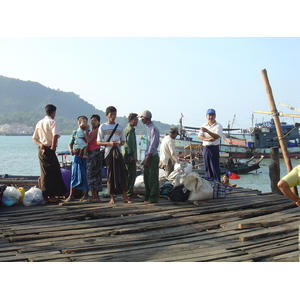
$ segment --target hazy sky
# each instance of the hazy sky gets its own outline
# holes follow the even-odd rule
[[[205,116],[207,108],[214,108],[217,112],[217,119],[224,127],[235,118],[233,127],[246,128],[252,125],[252,110],[270,111],[269,105],[260,70],[267,70],[274,97],[280,111],[288,113],[296,113],[279,105],[279,101],[299,108],[300,94],[299,74],[300,66],[300,37],[284,37],[283,24],[292,22],[295,13],[291,6],[288,8],[291,18],[283,19],[285,9],[273,3],[270,13],[266,14],[268,7],[265,1],[259,3],[259,9],[254,5],[239,14],[232,11],[221,13],[237,1],[228,1],[225,7],[222,1],[213,1],[209,8],[213,13],[213,17],[208,18],[203,8],[178,6],[181,2],[173,1],[173,6],[162,5],[167,1],[160,2],[160,11],[155,11],[153,7],[147,6],[143,14],[127,12],[123,15],[121,11],[129,8],[119,1],[119,6],[102,6],[102,10],[87,6],[84,10],[77,1],[71,6],[63,5],[69,1],[56,2],[43,14],[32,13],[24,15],[19,10],[15,18],[20,18],[17,26],[3,12],[5,25],[8,30],[0,39],[0,75],[25,80],[36,81],[48,87],[78,94],[83,99],[103,111],[110,105],[116,106],[119,116],[126,116],[131,112],[139,113],[146,109],[152,112],[154,120],[177,124],[182,112],[184,125],[199,127],[205,122]],[[270,119],[269,115],[254,114],[254,122],[266,121]],[[13,11],[15,1],[11,1],[8,10]],[[21,1],[20,10],[27,8]],[[259,27],[249,36],[255,25]],[[187,4],[200,2],[187,0]],[[272,23],[266,19],[267,14],[271,19]],[[290,32],[295,35],[295,26]],[[103,12],[114,12],[112,16]],[[219,10],[213,6],[217,2]],[[288,121],[300,121],[288,119],[284,119]],[[185,29],[186,35],[182,34]]]

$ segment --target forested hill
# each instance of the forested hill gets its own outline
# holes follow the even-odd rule
[[[70,134],[77,126],[76,118],[80,115],[85,115],[89,118],[93,114],[97,114],[101,116],[101,124],[107,120],[105,112],[97,109],[79,96],[72,92],[65,92],[48,88],[36,82],[22,80],[5,77],[0,75],[0,125],[7,124],[18,123],[34,127],[38,120],[45,116],[44,107],[48,104],[52,104],[56,106],[58,111],[56,119],[62,134]],[[159,128],[161,134],[165,134],[169,129],[171,125],[154,121],[155,125]],[[136,130],[137,134],[146,134],[146,126],[140,122]],[[117,117],[117,122],[126,127],[127,122],[127,116]]]

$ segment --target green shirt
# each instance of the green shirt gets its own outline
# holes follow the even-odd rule
[[[137,147],[136,140],[135,127],[130,124],[129,123],[125,129],[124,129],[126,140],[124,145],[124,149],[123,153],[124,157],[124,163],[128,164],[129,162],[130,164],[130,160],[133,156],[133,158],[137,159]]]

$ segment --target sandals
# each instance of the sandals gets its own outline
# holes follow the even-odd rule
[[[61,200],[64,202],[68,202],[73,201],[76,199],[73,197],[69,197],[64,200]]]
[[[83,202],[89,202],[89,198],[90,197],[84,196],[78,201]]]

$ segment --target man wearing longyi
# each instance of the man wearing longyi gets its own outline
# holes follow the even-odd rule
[[[56,153],[57,141],[60,136],[58,128],[56,123],[54,119],[56,115],[56,108],[53,104],[48,104],[45,108],[46,116],[41,120],[37,124],[34,133],[32,137],[33,142],[39,147],[38,155],[40,164],[41,176],[39,180],[39,187],[42,191],[46,202],[58,202],[58,199],[54,198],[57,196],[63,196],[67,191],[61,174],[60,165]]]
[[[221,137],[223,133],[223,128],[221,124],[217,123],[216,118],[216,111],[213,109],[208,109],[206,115],[208,122],[206,123],[200,128],[198,138],[202,140],[204,148],[203,149],[203,156],[205,167],[206,177],[212,177],[219,181],[220,181],[220,177],[219,154],[219,146]]]

